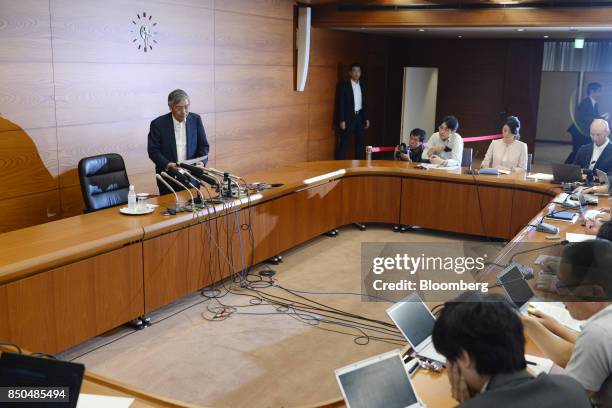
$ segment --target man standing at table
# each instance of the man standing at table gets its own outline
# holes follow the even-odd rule
[[[158,174],[170,168],[176,168],[180,162],[201,157],[208,156],[209,147],[201,118],[198,114],[189,112],[190,99],[186,92],[177,88],[168,95],[168,105],[171,112],[157,118],[151,122],[148,138],[148,155],[155,164],[155,170]],[[158,181],[160,195],[172,193],[163,184]],[[202,162],[193,164],[206,165],[207,158]]]
[[[340,84],[338,91],[337,104],[338,124],[341,132],[340,137],[340,142],[335,159],[342,160],[346,159],[347,151],[354,133],[355,136],[355,158],[361,160],[365,159],[364,129],[370,128],[370,123],[368,117],[367,93],[366,88],[360,79],[361,75],[361,65],[357,63],[352,63],[349,73],[350,79]]]

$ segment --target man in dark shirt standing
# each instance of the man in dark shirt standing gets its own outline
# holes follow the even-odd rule
[[[350,80],[341,83],[338,90],[337,105],[338,123],[341,131],[340,140],[340,144],[337,151],[336,159],[341,160],[346,159],[347,151],[351,141],[353,134],[355,134],[355,159],[365,160],[364,129],[370,128],[370,123],[368,119],[368,111],[366,87],[360,80],[361,74],[361,66],[357,63],[353,63],[349,70]]]
[[[565,163],[570,164],[574,162],[577,153],[581,146],[590,143],[589,130],[592,122],[596,119],[602,118],[607,120],[609,116],[608,112],[600,115],[598,104],[602,89],[602,85],[596,82],[588,83],[586,90],[587,95],[576,108],[572,124],[568,129],[572,139],[572,151],[567,158]]]

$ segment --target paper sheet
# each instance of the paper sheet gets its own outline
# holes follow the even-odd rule
[[[542,373],[548,373],[551,371],[553,364],[554,364],[552,360],[546,358],[538,357],[529,354],[525,354],[525,359],[529,362],[537,363],[535,364],[537,365],[527,364],[527,368],[536,376]]]
[[[129,408],[134,401],[134,399],[132,398],[115,397],[98,395],[89,394],[80,394],[77,404],[77,408]]]
[[[553,317],[562,324],[567,327],[571,329],[579,332],[582,330],[581,325],[582,321],[574,320],[561,302],[530,302],[530,305],[534,306],[536,310],[538,310]]]
[[[585,234],[577,233],[573,233],[567,232],[566,235],[566,240],[570,242],[581,242],[583,241],[595,239],[597,237],[594,235]]]
[[[527,179],[542,180],[546,180],[551,181],[553,180],[553,176],[552,174],[538,173],[534,173],[536,174],[531,174],[526,177]]]

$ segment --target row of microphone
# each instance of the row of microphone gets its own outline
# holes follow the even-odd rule
[[[179,187],[179,190],[184,189],[192,196],[192,202],[194,201],[190,189],[195,189],[202,200],[204,199],[199,189],[194,183],[198,184],[203,182],[212,186],[217,192],[221,192],[225,185],[231,196],[231,189],[232,183],[236,184],[237,176],[211,168],[204,168],[183,163],[179,163],[179,168],[170,167],[155,176],[157,179],[170,190],[174,193],[177,203],[178,201],[178,196],[176,192],[177,189],[173,188],[171,184]]]

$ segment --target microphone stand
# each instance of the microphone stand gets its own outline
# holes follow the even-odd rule
[[[189,194],[191,198],[191,211],[195,211],[196,210],[194,201],[194,197],[189,188],[182,183],[177,180],[169,175],[165,172],[161,172],[162,177],[163,177],[185,189]]]
[[[171,190],[175,197],[175,202],[174,206],[167,208],[175,212],[179,212],[183,211],[179,198],[176,192],[171,186],[172,185],[168,184],[160,174],[156,174],[156,179],[160,181],[164,186]]]

